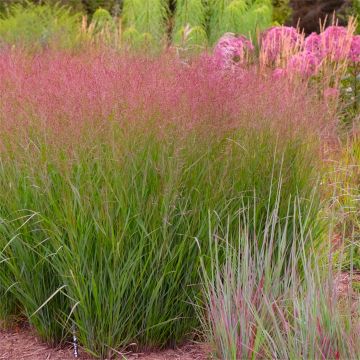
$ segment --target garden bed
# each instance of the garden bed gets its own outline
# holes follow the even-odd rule
[[[34,332],[29,329],[21,328],[11,330],[0,330],[0,360],[71,360],[75,359],[71,346],[59,349],[50,347],[39,340]],[[211,358],[208,346],[203,344],[188,344],[176,349],[151,352],[134,353],[125,351],[123,356],[118,356],[119,359],[136,360],[134,359],[153,360],[203,360]],[[88,355],[80,348],[78,358],[82,360],[94,360],[95,358]]]

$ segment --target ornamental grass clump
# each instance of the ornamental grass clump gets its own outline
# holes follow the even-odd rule
[[[130,344],[137,348],[173,346],[191,338],[198,323],[194,304],[201,295],[199,250],[195,238],[204,239],[211,229],[208,220],[222,228],[228,223],[230,237],[236,236],[238,229],[238,215],[249,198],[257,205],[249,226],[251,233],[265,229],[267,214],[276,206],[280,223],[286,223],[292,202],[298,195],[298,215],[307,215],[306,227],[318,241],[322,238],[322,227],[317,216],[320,200],[312,195],[320,169],[319,161],[324,143],[333,140],[333,124],[321,102],[302,88],[264,78],[252,72],[223,72],[204,56],[185,65],[169,53],[156,58],[93,50],[76,54],[50,51],[29,55],[15,49],[0,53],[0,130],[1,134],[0,153],[0,290],[2,315],[24,317],[44,340],[50,343],[63,343],[74,326],[81,345],[89,352],[100,357],[110,357]],[[291,224],[287,227],[286,248],[290,250],[296,230]],[[201,250],[206,253],[209,248],[204,243]],[[281,198],[275,192],[281,185]]]
[[[256,206],[246,202],[239,216],[239,226],[237,240],[229,236],[228,227],[222,228],[213,223],[208,240],[210,249],[202,256],[203,274],[203,289],[205,296],[204,309],[198,308],[205,335],[212,345],[217,358],[224,359],[267,359],[271,358],[290,359],[304,358],[309,359],[357,359],[360,354],[360,344],[358,340],[360,300],[350,287],[348,291],[341,293],[338,289],[337,271],[332,270],[339,264],[326,263],[315,250],[308,252],[303,250],[314,245],[313,235],[305,229],[307,218],[297,215],[293,216],[289,214],[285,223],[279,224],[278,208],[273,208],[267,215],[263,230],[255,234],[250,231],[251,214],[256,211]],[[294,236],[296,240],[289,245],[287,239],[287,226],[297,230]],[[262,246],[254,246],[256,239]],[[203,243],[199,240],[200,250]],[[296,205],[296,200],[289,208]]]

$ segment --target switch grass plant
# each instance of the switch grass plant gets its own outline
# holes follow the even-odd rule
[[[202,257],[203,271],[203,289],[206,296],[205,311],[200,308],[199,313],[203,320],[204,329],[217,357],[221,359],[267,359],[271,358],[292,359],[302,358],[313,359],[357,359],[360,354],[360,344],[358,339],[360,299],[352,293],[351,284],[348,293],[339,294],[336,282],[337,266],[332,261],[325,263],[316,250],[306,251],[313,243],[312,234],[305,227],[304,217],[289,215],[285,223],[281,224],[278,209],[275,205],[267,215],[264,228],[256,235],[250,230],[251,214],[256,209],[250,206],[251,211],[246,206],[239,217],[239,227],[237,241],[229,233],[229,227],[221,228],[213,223],[209,235],[209,248]],[[294,231],[294,240],[290,245],[290,257],[286,253],[289,245],[287,231],[289,225]],[[289,208],[297,206],[295,201]],[[262,246],[256,246],[260,239]]]
[[[268,218],[275,210],[281,231],[273,230],[283,240],[273,247],[289,257],[299,231],[309,231],[316,241],[322,238],[322,225],[318,220],[319,198],[313,194],[319,173],[322,144],[332,137],[332,125],[322,103],[299,87],[291,87],[253,73],[232,72],[231,77],[215,68],[203,58],[184,65],[170,54],[153,58],[94,51],[76,55],[47,51],[32,56],[13,49],[0,55],[1,96],[0,113],[1,148],[0,155],[0,306],[2,316],[24,316],[43,339],[52,344],[63,343],[74,324],[81,344],[88,352],[101,357],[110,357],[118,350],[135,343],[139,349],[174,345],[193,337],[194,329],[199,325],[194,305],[201,296],[200,254],[196,239],[205,239],[214,226],[220,228],[227,226],[229,239],[237,239],[240,214],[249,200],[256,208],[249,217],[249,230],[253,234],[266,231]],[[303,219],[301,228],[287,219],[295,214]],[[206,241],[200,245],[202,253],[212,255]],[[252,247],[261,246],[261,238],[254,237]]]

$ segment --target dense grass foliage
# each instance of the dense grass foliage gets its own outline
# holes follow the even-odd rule
[[[100,5],[112,7],[119,3],[95,0],[82,3],[93,16],[84,18],[59,5],[13,5],[0,21],[0,321],[27,321],[42,339],[52,345],[65,344],[74,330],[82,347],[92,355],[109,359],[123,349],[144,349],[175,346],[197,336],[201,324],[219,359],[315,358],[350,358],[360,352],[356,335],[358,323],[356,296],[351,292],[343,302],[334,283],[333,268],[350,272],[359,268],[359,141],[358,134],[360,37],[355,35],[356,24],[352,18],[347,28],[336,26],[306,37],[293,27],[269,27],[274,12],[271,0],[148,0],[124,0],[122,11],[90,10]]]
[[[339,295],[332,262],[325,265],[321,254],[316,251],[304,252],[304,248],[312,243],[312,235],[304,227],[304,218],[289,216],[286,224],[279,224],[278,210],[276,206],[267,216],[263,233],[257,235],[261,239],[262,247],[254,246],[254,239],[249,229],[250,218],[246,215],[239,215],[240,223],[237,241],[228,238],[227,229],[219,229],[215,223],[209,237],[209,246],[212,250],[203,256],[203,270],[206,313],[202,312],[204,329],[219,359],[267,359],[271,358],[294,359],[301,357],[308,359],[357,359],[360,354],[360,343],[357,338],[360,323],[359,314],[359,303],[355,301],[356,297],[350,290]],[[287,243],[287,225],[299,230],[295,236],[297,240],[291,244],[291,256],[286,255]],[[210,273],[206,268],[206,262],[211,262]]]
[[[10,44],[37,46],[47,47],[55,44],[57,48],[71,48],[75,46],[79,37],[80,21],[80,16],[71,14],[69,8],[58,5],[47,5],[37,6],[29,3],[25,5],[16,4],[8,8],[8,11],[0,17],[0,42],[4,42]]]
[[[0,274],[1,312],[4,317],[23,314],[42,338],[51,343],[61,343],[74,323],[81,343],[89,351],[100,356],[110,356],[114,350],[133,342],[140,347],[173,345],[191,337],[197,322],[193,304],[201,295],[198,238],[204,254],[209,250],[206,239],[213,226],[228,227],[228,239],[237,238],[240,213],[248,213],[248,204],[257,206],[251,214],[249,230],[253,235],[264,230],[268,214],[276,207],[279,224],[286,224],[289,216],[300,216],[304,218],[303,226],[318,240],[322,237],[322,227],[318,220],[319,198],[313,194],[317,181],[322,144],[331,139],[333,126],[322,103],[299,87],[292,87],[286,82],[266,78],[251,72],[233,71],[229,77],[205,57],[186,65],[170,55],[155,58],[116,56],[111,53],[86,53],[78,56],[48,51],[33,57],[14,50],[0,55],[1,129],[0,216],[1,270]],[[296,240],[297,229],[287,224],[285,253]]]

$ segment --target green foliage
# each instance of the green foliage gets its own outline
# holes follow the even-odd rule
[[[272,0],[273,8],[273,21],[278,24],[282,25],[287,23],[287,22],[290,18],[292,10],[291,11],[290,3],[289,5],[290,0]]]
[[[118,2],[117,0],[83,0],[79,1],[78,2],[82,3],[84,7],[88,14],[93,14],[100,8],[106,9],[107,11],[111,11]]]
[[[125,44],[138,49],[149,48],[157,48],[167,42],[167,36],[171,37],[174,44],[183,48],[201,48],[209,43],[213,44],[226,32],[233,32],[256,38],[256,32],[271,25],[272,9],[271,0],[177,0],[174,17],[171,21],[167,0],[123,0],[121,15],[123,26],[122,36]],[[7,23],[2,25],[7,28],[5,38],[12,42],[19,38],[24,38],[28,42],[34,42],[34,37],[38,42],[47,44],[49,39],[58,28],[69,28],[71,22],[70,7],[79,11],[85,11],[94,16],[93,22],[96,32],[112,23],[110,19],[110,9],[117,16],[120,12],[120,3],[113,0],[104,1],[100,0],[87,1],[63,0],[58,3],[54,0],[47,0],[46,5],[36,6],[30,2],[10,6],[11,21],[7,18]],[[61,43],[66,41],[70,44],[75,39],[72,29],[69,33],[62,35]],[[63,22],[67,18],[67,24],[58,24],[58,20],[52,22],[53,18],[58,18]],[[171,34],[168,34],[169,24],[173,19],[174,23]],[[62,5],[70,6],[65,9]]]
[[[17,3],[21,2],[21,0],[16,1],[10,0],[4,0],[0,2],[0,14],[4,12],[5,12],[5,11],[9,5],[13,5]]]
[[[84,11],[85,9],[84,5],[82,0],[2,0],[0,3],[0,13],[5,12],[7,8],[12,6],[13,5],[20,4],[25,5],[28,3],[30,3],[34,5],[38,5],[45,4],[54,6],[56,4],[69,7],[73,13]]]
[[[16,44],[36,46],[48,46],[53,45],[60,48],[66,48],[74,46],[79,37],[79,16],[71,14],[69,8],[58,5],[51,6],[49,5],[34,5],[30,3],[26,3],[25,5],[17,4],[8,8],[6,13],[0,19],[0,38],[7,43],[12,44]]]
[[[333,162],[325,180],[329,191],[328,198],[331,199],[331,209],[330,216],[335,225],[335,234],[332,235],[336,250],[335,258],[340,260],[344,271],[354,270],[356,272],[360,270],[360,141],[359,136],[355,134],[350,136],[346,133],[340,156],[337,160]],[[344,241],[339,241],[339,236]]]
[[[257,0],[253,1],[239,0],[209,0],[210,13],[209,34],[210,43],[215,43],[224,33],[229,32],[237,33],[252,37],[254,39],[258,30],[261,30],[271,25],[272,17],[272,6],[270,1],[266,0]]]
[[[84,13],[86,9],[84,4],[82,0],[46,0],[44,1],[35,1],[35,3],[42,4],[46,4],[54,6],[56,4],[70,8],[72,13],[78,13],[80,12]]]
[[[88,135],[78,138],[70,153],[66,147],[58,149],[35,131],[29,140],[28,151],[19,153],[24,144],[17,148],[10,140],[7,153],[2,152],[0,179],[0,216],[5,226],[0,227],[0,282],[7,293],[24,311],[39,334],[49,342],[59,342],[70,327],[69,317],[75,322],[81,344],[93,354],[110,357],[112,351],[135,341],[140,346],[163,346],[183,341],[197,324],[193,303],[199,296],[199,253],[195,238],[205,239],[212,226],[224,227],[228,224],[230,238],[237,235],[239,212],[247,212],[246,204],[256,202],[256,210],[251,216],[251,231],[263,229],[266,214],[275,206],[278,210],[279,222],[286,222],[293,193],[301,195],[300,214],[307,214],[311,206],[312,217],[306,217],[309,227],[316,218],[317,205],[312,207],[309,201],[313,188],[314,167],[301,141],[287,141],[280,146],[275,138],[267,132],[240,130],[231,134],[190,133],[186,135],[169,130],[160,136],[149,128],[128,130],[114,123],[106,132],[103,139]],[[287,241],[290,247],[295,229],[288,225]],[[255,143],[256,151],[244,151]],[[277,188],[281,188],[281,199],[277,194]],[[206,241],[202,246],[203,251],[207,252]]]
[[[133,46],[139,48],[145,45],[158,46],[166,39],[166,20],[168,12],[167,4],[165,0],[124,0],[122,17],[125,30],[123,34],[124,41],[129,43]]]
[[[61,280],[51,264],[53,254],[51,248],[42,242],[46,242],[36,220],[37,215],[29,211],[24,210],[20,211],[2,208],[4,216],[0,232],[2,246],[1,259],[6,264],[0,273],[0,294],[1,300],[0,315],[14,315],[14,308],[17,307],[17,312],[21,311],[26,317],[31,325],[37,330],[38,334],[43,340],[52,345],[56,345],[62,342],[65,334],[62,324],[66,321],[66,316],[69,312],[68,303],[62,293],[50,300],[49,306],[40,307],[60,287]],[[18,190],[26,192],[26,182],[20,180]],[[4,219],[12,219],[11,224]],[[13,211],[13,212],[6,215],[5,211]],[[34,232],[34,236],[29,236],[30,232]]]
[[[176,5],[175,18],[175,24],[173,30],[173,43],[184,46],[193,45],[204,46],[207,42],[207,37],[205,25],[206,23],[206,9],[202,0],[178,0]]]
[[[346,261],[344,265],[349,269],[352,265],[356,270],[360,270],[360,137],[356,137],[353,139],[349,140],[345,148],[343,156],[339,164],[337,171],[339,177],[336,183],[338,184],[337,195],[337,202],[340,206],[339,216],[340,222],[339,227],[345,232],[347,239],[345,251]]]
[[[91,23],[93,25],[95,34],[96,33],[100,32],[103,30],[107,30],[114,31],[115,29],[115,21],[107,10],[100,8],[98,9],[97,9],[93,15]]]
[[[353,14],[357,19],[357,33],[360,34],[360,0],[353,0],[353,6],[352,4],[353,10]]]

